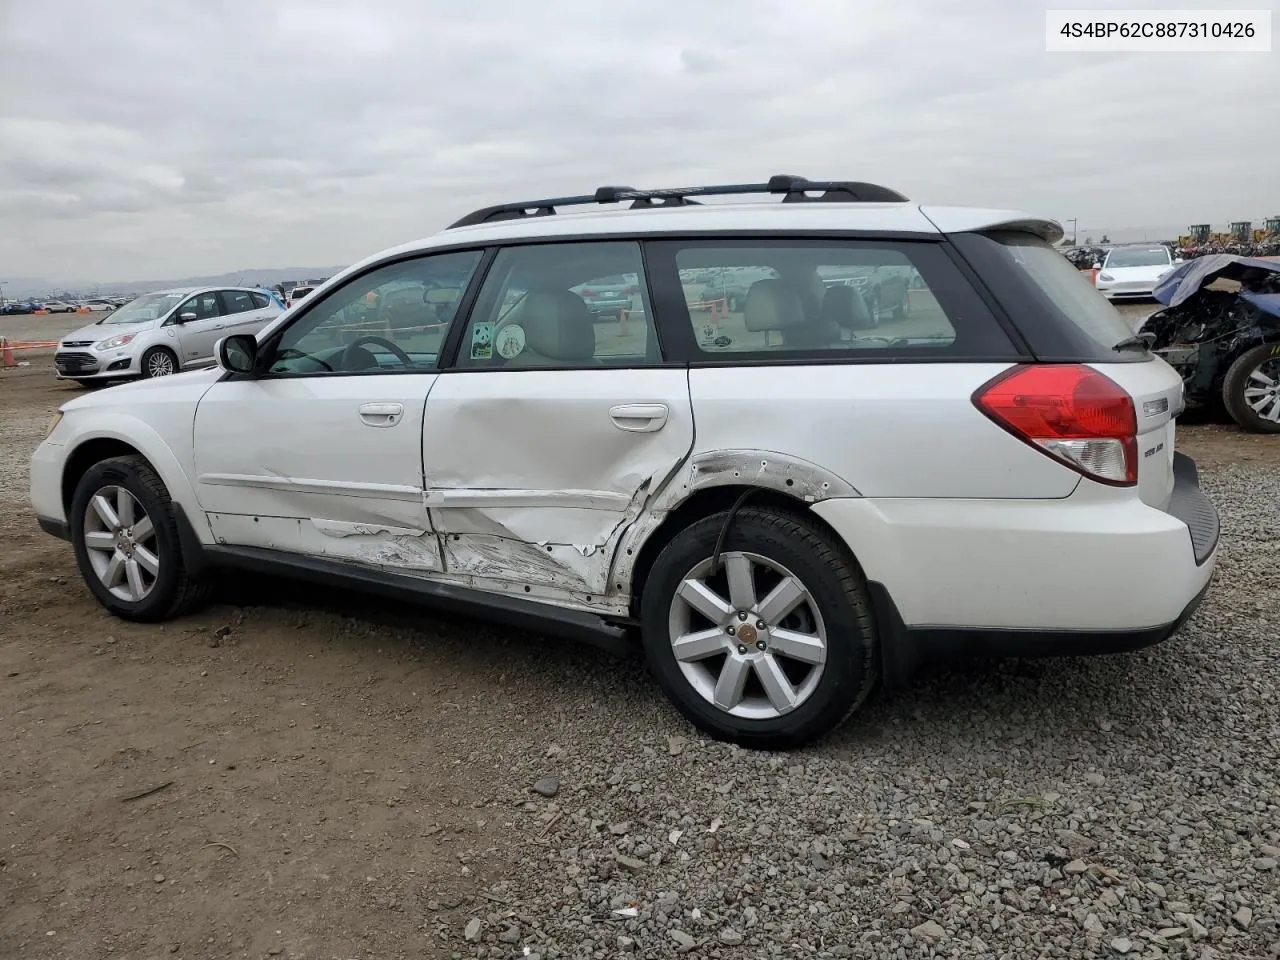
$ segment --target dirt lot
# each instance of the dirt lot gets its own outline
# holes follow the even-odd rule
[[[1185,910],[1206,932],[1194,942],[1218,953],[1180,952],[1174,935],[1152,956],[1259,957],[1279,938],[1275,873],[1250,873],[1261,845],[1280,844],[1275,791],[1279,726],[1275,686],[1276,567],[1259,582],[1244,552],[1225,556],[1226,575],[1253,589],[1246,601],[1212,599],[1180,639],[1131,658],[1014,666],[939,676],[879,703],[834,741],[787,761],[696,740],[636,665],[555,641],[426,612],[266,582],[228,584],[214,608],[169,626],[132,626],[104,615],[80,583],[69,547],[39,532],[27,506],[25,463],[56,406],[80,391],[52,380],[48,356],[33,355],[32,366],[0,372],[0,825],[0,958],[264,957],[365,958],[477,956],[658,956],[695,949],[706,955],[924,956],[919,924],[938,921],[965,957],[989,941],[1010,957],[1095,955],[1067,948],[1100,942],[1074,900],[1021,907],[1025,923],[993,917],[907,847],[922,821],[957,830],[1002,795],[1049,797],[991,819],[1014,858],[990,850],[991,864],[1026,887],[1048,869],[1030,841],[1051,828],[1099,837],[1114,819],[1109,865],[1135,897],[1160,900],[1143,923],[1116,907],[1106,935],[1132,937]],[[1221,425],[1185,425],[1178,445],[1235,491],[1262,469],[1273,487],[1278,445]],[[1178,810],[1198,838],[1150,855],[1131,852],[1142,802]],[[614,857],[676,842],[696,825],[701,838],[667,857],[649,852],[649,875],[619,876]],[[1271,506],[1228,502],[1223,517],[1235,532],[1275,527]],[[533,780],[550,771],[565,783],[556,802],[529,793]],[[776,809],[743,817],[738,806],[763,790]],[[1213,757],[1198,739],[1222,734],[1234,744]],[[609,911],[636,901],[640,919],[619,923]],[[1043,889],[1076,880],[1054,867]],[[482,941],[464,940],[467,921],[480,920]],[[1207,793],[1236,811],[1220,818]]]

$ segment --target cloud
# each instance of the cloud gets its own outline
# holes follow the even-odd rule
[[[610,0],[481,0],[467,5],[417,0],[206,0],[199,4],[122,0],[107,4],[44,0],[4,6],[6,49],[34,53],[0,60],[0,261],[10,273],[94,280],[206,273],[271,264],[343,262],[433,232],[470,209],[494,202],[590,190],[606,182],[645,186],[763,179],[776,171],[884,182],[921,201],[1009,206],[1110,227],[1264,217],[1280,190],[1280,172],[1255,159],[1276,154],[1280,133],[1239,90],[1258,89],[1269,55],[1066,55],[1045,53],[1043,6],[993,0],[904,0],[884,5],[866,0]]]

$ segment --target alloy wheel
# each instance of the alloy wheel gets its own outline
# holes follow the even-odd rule
[[[140,502],[124,486],[103,486],[90,498],[83,520],[84,543],[89,562],[102,584],[116,597],[127,602],[138,602],[146,598],[154,588],[160,571],[160,562],[156,545],[154,524]]]
[[[760,720],[773,719],[794,711],[812,695],[822,677],[828,649],[826,630],[812,594],[796,575],[776,562],[753,552],[724,552],[719,571],[711,572],[711,557],[698,564],[681,579],[669,608],[669,635],[675,659],[688,684],[707,702],[735,717]]]
[[[157,350],[147,358],[147,372],[150,377],[160,377],[174,374],[174,361],[170,354],[162,350]]]
[[[1280,422],[1280,358],[1269,358],[1260,363],[1248,376],[1243,393],[1245,401],[1248,405],[1260,418],[1274,422]]]

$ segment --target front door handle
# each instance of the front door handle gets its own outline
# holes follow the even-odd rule
[[[395,402],[372,402],[363,404],[359,408],[359,414],[362,421],[367,425],[377,427],[390,427],[398,423],[403,413],[403,404]]]
[[[667,404],[656,403],[617,404],[609,409],[610,417],[617,428],[631,432],[656,432],[664,427],[670,414]]]

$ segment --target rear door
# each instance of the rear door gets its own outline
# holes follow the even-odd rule
[[[510,589],[586,602],[610,592],[607,577],[618,537],[640,513],[646,500],[688,456],[694,440],[686,368],[660,361],[638,243],[609,241],[508,247],[498,252],[462,336],[454,365],[440,376],[428,399],[423,431],[425,497],[451,573],[510,584]],[[629,316],[596,323],[579,290],[613,275],[636,273],[638,290]]]

